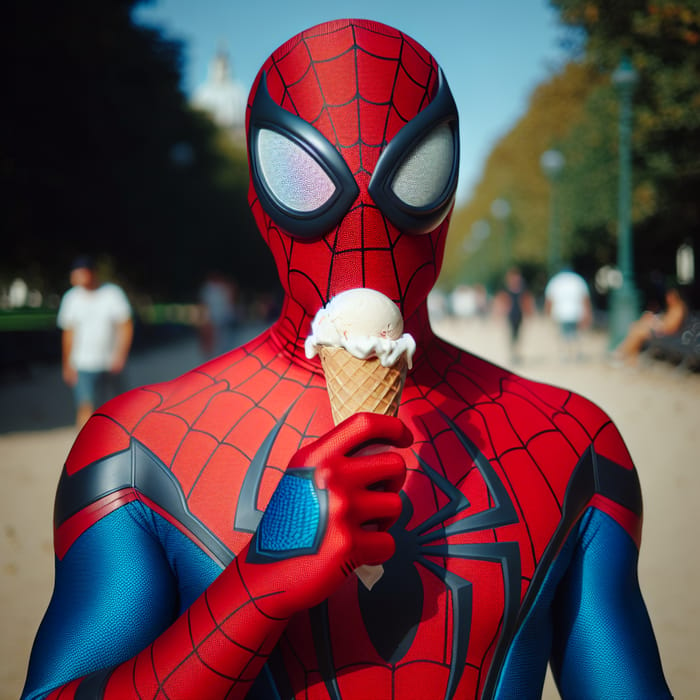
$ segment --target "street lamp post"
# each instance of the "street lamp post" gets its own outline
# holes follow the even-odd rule
[[[491,231],[490,223],[484,218],[473,223],[471,230],[471,235],[476,249],[480,248],[485,242],[490,235]],[[491,268],[489,256],[489,250],[483,249],[483,266],[481,269],[481,277],[488,288],[491,272]]]
[[[561,261],[561,246],[559,226],[559,213],[557,184],[565,163],[564,157],[559,150],[550,149],[544,152],[540,159],[540,164],[543,171],[550,183],[550,212],[548,254],[548,272],[550,276],[557,272]]]
[[[624,338],[630,325],[638,316],[638,295],[634,281],[631,218],[631,141],[632,119],[632,96],[638,80],[638,74],[628,58],[624,57],[612,75],[612,81],[620,96],[619,125],[619,165],[617,265],[621,276],[621,285],[611,292],[609,335],[610,348],[614,349]]]
[[[501,228],[503,257],[502,264],[506,269],[510,267],[512,263],[512,240],[513,234],[510,215],[511,213],[511,206],[508,200],[502,198],[498,198],[491,203],[491,213],[501,224]]]

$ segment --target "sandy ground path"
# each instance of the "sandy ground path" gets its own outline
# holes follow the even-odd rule
[[[700,563],[697,555],[695,506],[700,493],[700,374],[681,375],[660,362],[634,372],[613,368],[604,363],[605,337],[591,332],[584,339],[581,362],[561,362],[555,329],[544,319],[532,319],[523,327],[522,360],[515,369],[524,375],[576,390],[603,406],[620,428],[637,465],[644,495],[645,517],[639,579],[656,632],[667,679],[676,698],[686,700],[700,697],[700,602]],[[0,492],[0,608],[3,632],[0,636],[0,700],[15,700],[20,694],[32,641],[52,588],[51,517],[54,492],[60,468],[74,437],[70,399],[54,367],[37,368],[28,379],[0,384],[0,466],[5,487]],[[505,327],[500,322],[475,319],[464,321],[447,320],[435,321],[436,331],[446,339],[505,366],[509,364]],[[133,358],[130,363],[130,383],[134,385],[173,377],[201,361],[193,340],[184,340]],[[559,697],[549,679],[543,697],[552,700]]]

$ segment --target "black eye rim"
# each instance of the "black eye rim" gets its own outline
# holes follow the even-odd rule
[[[443,72],[439,68],[437,93],[431,103],[403,127],[387,145],[380,157],[369,184],[368,190],[374,201],[392,223],[400,229],[415,234],[423,234],[434,230],[446,217],[453,203],[457,187],[459,160],[459,137],[457,108]],[[453,141],[453,158],[450,173],[445,187],[433,203],[422,207],[415,207],[401,200],[393,191],[392,184],[396,175],[406,156],[434,129],[443,124],[449,125],[452,131]]]
[[[330,142],[314,127],[296,115],[284,109],[274,102],[268,93],[266,72],[263,72],[251,109],[249,124],[248,147],[254,188],[264,210],[274,222],[293,237],[300,240],[310,240],[318,238],[334,228],[344,216],[359,193],[359,188],[346,162]],[[258,157],[258,139],[262,130],[273,131],[292,141],[318,163],[335,186],[335,193],[321,206],[311,211],[299,211],[287,206],[270,189],[263,174]]]

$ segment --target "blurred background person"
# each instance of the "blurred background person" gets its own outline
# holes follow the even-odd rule
[[[479,301],[477,293],[474,287],[464,284],[459,284],[453,290],[450,295],[450,307],[453,315],[460,319],[466,319],[475,316],[479,310]]]
[[[580,331],[591,326],[592,320],[592,308],[589,289],[585,279],[569,268],[563,268],[550,279],[545,288],[545,313],[558,325],[560,337],[562,342],[562,359],[567,360],[579,360],[582,356],[580,344]]]
[[[72,286],[62,297],[56,322],[62,333],[62,372],[64,380],[73,390],[76,407],[76,427],[81,428],[97,407],[120,392],[119,378],[126,364],[133,340],[133,323],[131,307],[124,291],[117,284],[100,282],[93,259],[83,255],[73,262],[70,272],[70,282]]]
[[[221,272],[214,270],[208,273],[200,291],[200,301],[202,312],[202,316],[200,324],[200,341],[202,352],[207,359],[228,351],[232,346],[231,335],[238,318],[236,302],[237,290],[236,285]]]
[[[655,337],[674,335],[680,331],[687,317],[688,308],[677,286],[670,286],[665,293],[665,310],[661,312],[645,311],[638,320],[631,325],[625,338],[619,346],[613,351],[613,360],[630,365],[635,365],[639,355],[648,341]]]
[[[493,304],[494,311],[497,315],[506,317],[509,329],[509,346],[511,363],[515,364],[519,363],[521,359],[519,351],[522,324],[525,317],[533,315],[535,308],[534,298],[527,288],[525,281],[519,269],[514,266],[506,272],[504,280],[504,288],[495,296]]]

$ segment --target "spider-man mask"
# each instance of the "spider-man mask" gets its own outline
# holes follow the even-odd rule
[[[258,226],[273,253],[285,292],[311,316],[335,294],[352,287],[371,287],[394,299],[407,318],[424,302],[439,273],[456,188],[459,150],[457,112],[449,87],[434,58],[419,43],[392,27],[364,20],[342,20],[318,25],[290,39],[267,59],[256,78],[248,101],[247,128],[251,184],[248,198]]]

